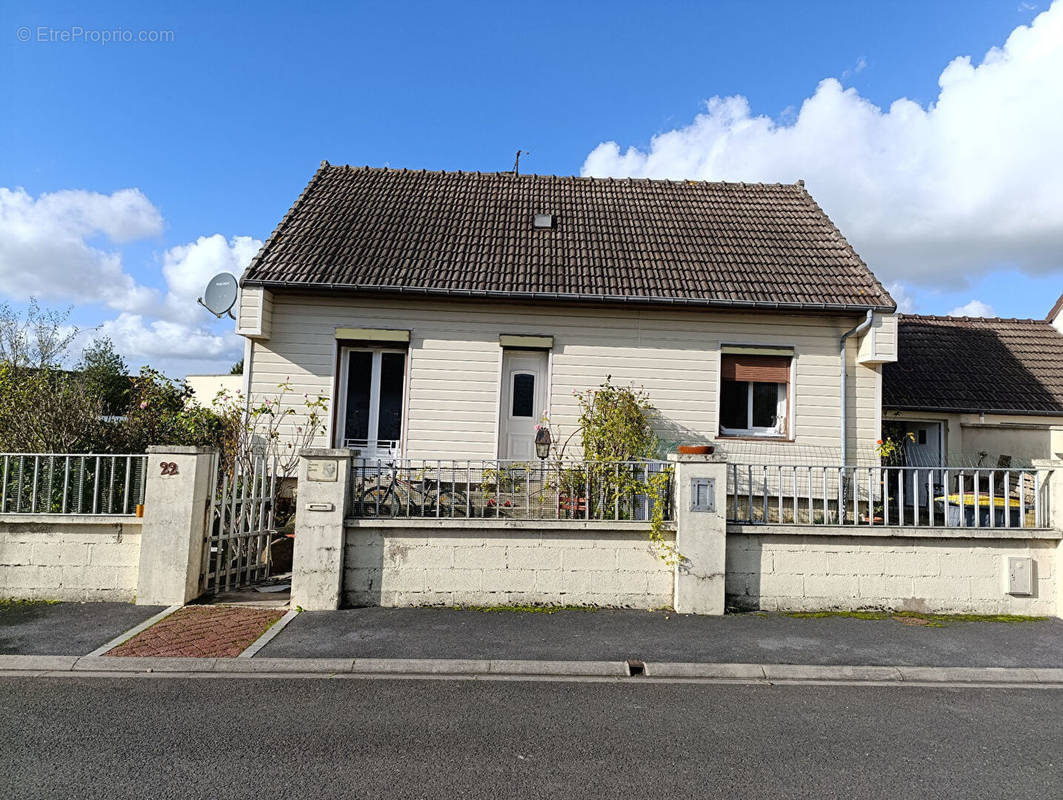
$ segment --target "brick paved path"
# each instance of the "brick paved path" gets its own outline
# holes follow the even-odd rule
[[[267,628],[281,618],[285,612],[277,609],[246,608],[227,606],[187,606],[177,611],[141,633],[105,654],[109,656],[189,657],[236,657],[261,635]]]

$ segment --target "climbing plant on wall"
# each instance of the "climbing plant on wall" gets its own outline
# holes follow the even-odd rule
[[[643,388],[615,385],[609,375],[602,384],[577,394],[578,426],[556,450],[561,484],[569,495],[588,494],[582,501],[589,505],[591,517],[607,518],[623,507],[632,518],[635,512],[633,498],[646,496],[651,526],[650,539],[654,550],[666,563],[675,564],[682,560],[682,556],[664,536],[666,513],[670,505],[673,467],[659,465],[659,442],[652,423],[656,411]],[[565,449],[577,434],[582,447],[584,462],[579,468],[565,468],[562,463]]]

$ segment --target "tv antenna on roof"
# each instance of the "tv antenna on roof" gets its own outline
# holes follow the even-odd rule
[[[525,155],[531,155],[528,151],[518,150],[516,154],[515,162],[513,171],[514,175],[519,175],[519,160],[522,154]]]
[[[220,319],[227,314],[230,318],[236,319],[231,310],[237,299],[238,281],[236,277],[230,273],[221,273],[211,278],[202,297],[198,298],[196,302]]]

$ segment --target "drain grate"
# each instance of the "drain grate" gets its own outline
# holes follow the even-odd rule
[[[645,676],[645,664],[643,661],[636,659],[628,659],[626,663],[629,676],[636,677]]]

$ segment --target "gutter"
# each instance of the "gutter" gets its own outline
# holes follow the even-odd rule
[[[655,305],[689,307],[706,307],[828,312],[834,313],[873,312],[894,313],[895,306],[813,303],[796,303],[747,300],[684,298],[646,296],[625,296],[581,293],[519,292],[491,290],[389,286],[373,286],[327,283],[310,284],[300,281],[280,281],[244,279],[240,286],[256,286],[272,290],[279,289],[304,293],[317,293],[325,291],[340,291],[352,293],[406,295],[430,297],[434,296],[481,299],[576,301],[629,305]]]
[[[1002,409],[988,408],[942,407],[927,405],[908,406],[896,405],[888,405],[884,403],[882,407],[883,412],[889,411],[919,413],[968,414],[1026,416],[1063,417],[1063,408],[1056,410],[1006,408]]]
[[[847,341],[849,337],[859,335],[867,331],[873,321],[874,309],[867,309],[865,320],[841,335],[839,345],[840,349],[841,399],[841,457],[842,467],[847,466]]]

